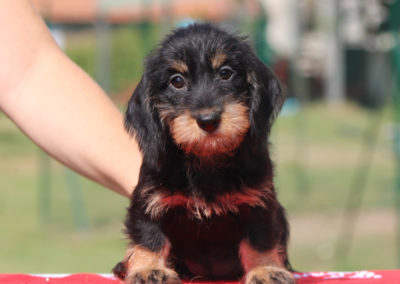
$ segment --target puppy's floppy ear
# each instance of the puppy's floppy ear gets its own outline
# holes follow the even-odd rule
[[[145,73],[132,95],[128,103],[125,118],[125,129],[131,134],[135,136],[144,157],[144,161],[149,162],[153,167],[157,167],[160,159],[160,154],[163,153],[164,144],[163,133],[163,129],[158,114],[150,104],[150,90],[149,81]]]
[[[251,92],[252,100],[250,110],[250,117],[252,128],[259,136],[260,133],[268,133],[283,104],[286,97],[283,86],[269,68],[264,65],[259,59],[254,56],[253,60],[251,60],[252,64],[251,70],[249,70],[248,77],[248,81],[251,86]]]

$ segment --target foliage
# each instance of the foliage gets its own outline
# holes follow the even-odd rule
[[[140,23],[142,24],[117,26],[111,28],[110,65],[111,94],[118,93],[126,89],[131,87],[140,80],[143,69],[143,63],[146,56],[154,47],[159,37],[159,29],[157,25],[150,23]],[[97,43],[94,29],[88,29],[77,31],[67,33],[66,49],[65,53],[95,79],[99,72],[96,72],[96,55]]]
[[[131,86],[133,82],[137,83],[140,79],[143,71],[143,66],[144,60],[147,55],[154,47],[158,38],[158,32],[156,25],[148,23],[144,23],[134,26],[116,27],[113,32],[112,43],[112,60],[111,64],[112,74],[112,92],[119,92],[124,90],[127,86]]]

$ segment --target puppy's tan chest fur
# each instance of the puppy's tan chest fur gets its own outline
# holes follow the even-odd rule
[[[246,188],[239,192],[224,193],[216,195],[212,200],[207,200],[204,197],[197,195],[188,196],[181,193],[172,193],[167,190],[161,190],[152,194],[151,198],[148,199],[145,212],[154,218],[159,218],[170,210],[176,208],[184,208],[188,214],[197,219],[209,218],[214,215],[218,216],[225,215],[229,213],[233,213],[238,214],[240,206],[246,205],[252,207],[258,207],[267,208],[269,199],[273,198],[274,193],[268,188],[258,189]]]

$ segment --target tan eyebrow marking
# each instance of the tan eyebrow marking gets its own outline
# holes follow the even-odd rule
[[[186,63],[182,61],[178,60],[173,60],[175,61],[171,61],[170,64],[171,68],[177,71],[178,72],[183,74],[188,72],[188,67]]]
[[[224,63],[227,58],[227,56],[226,54],[219,51],[217,51],[212,59],[212,61],[211,63],[214,70],[219,69]]]

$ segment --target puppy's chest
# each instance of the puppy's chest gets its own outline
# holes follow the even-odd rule
[[[194,220],[185,213],[183,208],[176,208],[171,210],[163,217],[161,222],[163,231],[167,237],[171,244],[171,252],[176,262],[177,267],[184,265],[189,271],[195,275],[212,276],[216,277],[225,275],[236,276],[240,275],[242,270],[240,262],[237,248],[245,233],[246,227],[246,219],[248,208],[240,207],[240,214],[229,213],[223,216],[215,216],[201,220]]]
[[[245,224],[248,222],[251,209],[241,206],[239,210],[241,214],[228,213],[228,214],[221,216],[214,216],[200,220],[193,219],[190,215],[186,214],[185,209],[180,207],[172,209],[161,218],[160,223],[164,232],[168,235],[170,240],[174,239],[176,242],[172,243],[189,243],[201,241],[205,244],[221,244],[225,240],[232,240],[236,241],[241,239],[244,229]]]
[[[232,213],[238,215],[242,206],[268,208],[268,202],[274,195],[273,191],[268,187],[257,189],[245,187],[234,191],[218,191],[213,194],[213,188],[208,188],[211,193],[205,194],[196,190],[174,191],[161,187],[146,194],[148,196],[145,203],[145,212],[154,219],[158,219],[172,210],[179,209],[191,219],[203,220],[215,216],[224,216]]]

